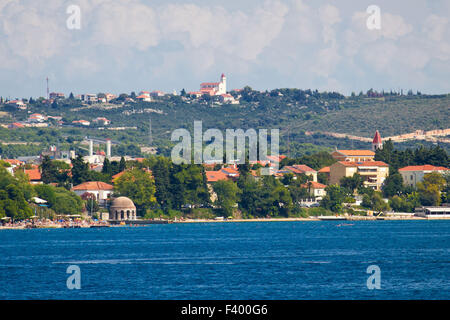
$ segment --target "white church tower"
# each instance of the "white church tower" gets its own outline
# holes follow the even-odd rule
[[[218,89],[216,94],[219,95],[228,93],[227,92],[226,76],[223,73],[221,76],[221,81],[219,83]]]

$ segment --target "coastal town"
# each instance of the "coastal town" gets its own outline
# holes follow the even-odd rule
[[[62,228],[128,226],[142,226],[155,224],[200,222],[354,220],[419,219],[450,219],[450,203],[448,155],[440,146],[401,151],[395,149],[392,136],[384,140],[377,129],[372,139],[342,135],[337,138],[358,138],[366,148],[356,149],[335,148],[331,153],[323,151],[300,157],[292,157],[288,154],[274,154],[255,161],[236,159],[228,162],[216,161],[194,164],[176,165],[153,146],[151,119],[148,130],[149,144],[130,151],[141,156],[127,154],[131,149],[120,149],[121,143],[107,134],[102,137],[84,137],[78,145],[50,145],[35,155],[22,155],[12,158],[1,155],[0,166],[3,182],[0,187],[4,193],[0,208],[0,228]],[[179,96],[175,90],[171,95],[158,90],[118,96],[110,93],[70,95],[67,99],[64,93],[50,92],[47,79],[47,98],[40,98],[38,105],[60,111],[60,103],[69,103],[76,118],[69,120],[61,114],[46,115],[28,110],[37,103],[32,99],[10,100],[1,98],[0,102],[5,110],[25,112],[26,119],[1,125],[15,134],[26,128],[89,128],[95,132],[114,131],[127,131],[131,127],[115,126],[107,116],[109,110],[125,105],[142,104],[150,113],[165,114],[149,107],[152,103]],[[202,82],[199,91],[186,92],[183,88],[179,97],[184,104],[206,103],[210,107],[239,105],[243,94],[251,94],[251,88],[227,91],[227,77],[222,73],[219,82]],[[104,111],[90,119],[76,117],[77,111],[94,109]],[[123,112],[126,117],[136,112],[134,106]],[[431,132],[445,137],[448,130],[440,130]],[[282,92],[271,92],[269,96],[282,97]],[[374,94],[370,90],[366,96],[370,97]],[[307,131],[304,136],[315,134]],[[405,134],[402,139],[411,138]]]
[[[390,219],[441,219],[450,218],[450,207],[441,201],[448,196],[449,168],[427,164],[400,167],[396,172],[403,186],[393,186],[414,190],[424,187],[424,183],[439,183],[438,197],[433,205],[421,205],[420,201],[408,212],[402,212],[393,199],[399,199],[400,193],[389,199],[382,196],[387,187],[392,187],[390,168],[386,162],[377,160],[377,152],[382,152],[384,144],[380,134],[377,130],[369,150],[336,150],[330,153],[331,165],[322,167],[317,170],[303,163],[294,163],[284,155],[269,156],[263,161],[250,161],[244,165],[212,163],[201,165],[199,170],[189,174],[201,177],[197,187],[204,186],[208,196],[202,200],[193,201],[185,198],[185,202],[179,204],[179,212],[171,216],[165,213],[162,190],[169,187],[161,184],[163,171],[168,171],[162,164],[166,160],[154,155],[147,158],[130,157],[123,155],[113,155],[111,151],[111,140],[99,141],[89,140],[89,154],[83,157],[72,151],[63,151],[54,146],[35,157],[0,160],[3,181],[14,178],[30,186],[18,191],[23,200],[25,193],[32,195],[23,206],[31,209],[20,215],[7,205],[2,206],[1,228],[77,228],[82,227],[141,226],[160,223],[263,221],[371,220]],[[265,181],[269,179],[281,189],[290,192],[290,196],[278,195],[279,199],[272,199],[279,207],[276,214],[270,213],[263,215],[242,215],[237,192],[233,192],[233,188],[240,184],[244,175],[253,181]],[[78,211],[58,213],[59,206],[55,197],[62,189],[80,203]],[[342,195],[339,201],[337,195],[343,187],[351,191]],[[269,177],[261,176],[261,168],[269,168]],[[1,188],[6,191],[13,186],[2,183]],[[284,206],[290,206],[292,210],[286,212]],[[140,184],[145,190],[133,188]],[[192,214],[196,209],[204,213]],[[101,177],[100,181],[89,177]],[[133,202],[139,202],[139,209]],[[195,165],[185,165],[188,169]],[[333,203],[329,207],[323,203]],[[144,193],[145,200],[139,193]]]

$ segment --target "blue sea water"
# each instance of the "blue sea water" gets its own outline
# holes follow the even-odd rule
[[[324,221],[320,222],[265,222],[152,225],[147,227],[127,227],[100,229],[6,230],[0,231],[0,299],[264,299],[450,299],[450,221],[397,221],[355,222],[348,226],[338,226],[341,222]],[[67,267],[75,264],[81,269],[81,290],[69,290],[66,285]],[[370,275],[366,272],[369,265],[378,265],[381,271],[381,289],[368,290],[366,282]]]

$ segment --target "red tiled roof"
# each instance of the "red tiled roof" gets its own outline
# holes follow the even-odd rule
[[[231,175],[239,175],[239,171],[235,169],[230,167],[225,167],[227,168],[223,168],[220,170],[226,174]]]
[[[267,159],[271,161],[278,162],[280,162],[285,158],[287,157],[284,155],[274,156],[270,155],[265,157],[267,158]]]
[[[309,184],[311,187],[311,188],[316,189],[325,189],[327,186],[317,182],[311,181],[307,183],[301,185],[302,188],[309,188]]]
[[[91,182],[86,182],[81,184],[74,187],[73,188],[72,190],[113,190],[113,186],[109,184],[99,181],[89,181]]]
[[[207,182],[216,182],[220,180],[228,180],[229,178],[227,174],[220,170],[218,171],[208,171],[204,172],[206,173]]]
[[[22,161],[15,159],[5,159],[2,161],[4,161],[12,165],[22,165],[23,163]]]
[[[330,173],[330,167],[328,166],[326,167],[324,167],[317,172],[321,173]]]
[[[112,176],[112,180],[114,181],[122,176],[126,171],[121,171],[123,172],[119,172],[119,173]]]
[[[292,166],[287,166],[282,169],[285,169],[291,171],[291,172],[299,174],[309,172],[316,172],[315,170],[305,165],[294,165]]]
[[[337,150],[337,152],[341,153],[347,156],[375,156],[375,154],[373,151],[369,150]]]
[[[409,166],[399,169],[399,171],[445,171],[450,170],[450,169],[444,167],[429,165],[423,165],[421,166]]]
[[[389,165],[384,162],[380,161],[366,161],[362,162],[344,161],[340,161],[338,162],[344,165],[344,166],[351,167],[362,167],[371,166],[388,167]]]
[[[40,181],[41,179],[41,174],[39,170],[40,169],[27,169],[29,170],[24,170],[25,174],[27,174],[29,178],[30,181]]]

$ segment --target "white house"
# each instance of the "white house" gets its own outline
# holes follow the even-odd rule
[[[109,184],[99,181],[89,181],[91,182],[86,182],[76,186],[72,188],[72,191],[76,193],[78,196],[82,196],[85,193],[89,193],[94,194],[99,205],[105,205],[107,200],[113,192],[113,186]]]
[[[440,167],[429,165],[424,165],[420,166],[409,166],[399,169],[399,172],[402,176],[404,185],[408,186],[415,187],[417,183],[422,181],[425,174],[428,174],[434,172],[441,174],[443,174],[450,171],[450,169],[444,167]]]

